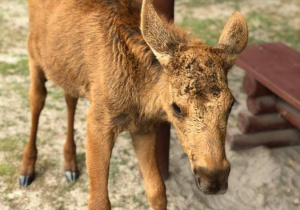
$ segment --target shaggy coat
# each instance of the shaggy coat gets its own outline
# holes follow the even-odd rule
[[[247,25],[242,15],[238,12],[234,13],[224,28],[216,47],[207,46],[165,20],[156,13],[151,0],[140,1],[136,0],[29,0],[30,30],[28,45],[31,78],[30,103],[32,115],[32,123],[30,140],[24,151],[23,162],[20,173],[20,185],[27,186],[33,180],[37,151],[35,143],[39,116],[44,104],[47,92],[44,83],[49,79],[64,90],[68,109],[68,129],[67,140],[64,148],[65,166],[65,175],[69,181],[74,181],[78,176],[75,145],[73,135],[74,114],[78,97],[85,97],[91,102],[87,122],[86,157],[90,183],[89,209],[110,209],[107,186],[110,157],[117,135],[126,129],[131,134],[134,148],[145,182],[146,193],[152,209],[166,209],[167,204],[164,184],[159,172],[155,155],[155,137],[158,124],[166,120],[173,124],[183,147],[189,158],[191,166],[200,189],[207,194],[224,193],[227,188],[227,183],[230,167],[225,154],[224,144],[227,120],[233,100],[232,96],[227,84],[227,72],[247,44]]]

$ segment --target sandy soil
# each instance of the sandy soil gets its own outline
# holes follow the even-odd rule
[[[76,184],[68,184],[63,175],[63,159],[62,150],[65,138],[66,126],[66,110],[61,91],[49,82],[48,87],[50,93],[40,121],[39,139],[38,143],[39,153],[37,164],[37,178],[31,186],[24,189],[18,187],[17,179],[18,175],[17,171],[21,161],[21,150],[28,138],[30,116],[26,93],[29,86],[29,76],[9,75],[0,75],[0,139],[11,138],[11,143],[17,158],[10,158],[12,151],[0,151],[0,163],[10,164],[15,166],[10,178],[6,175],[0,176],[0,210],[71,209],[86,209],[88,200],[88,177],[86,172],[84,143],[86,126],[85,118],[89,103],[83,99],[79,101],[75,123],[77,150],[81,175]],[[190,168],[188,160],[181,147],[174,130],[172,129],[170,161],[170,177],[166,182],[168,201],[168,210],[209,210],[293,210],[300,209],[300,146],[271,149],[262,147],[236,152],[227,148],[227,155],[232,167],[229,182],[229,190],[225,195],[215,196],[207,196],[202,194],[196,186]],[[111,161],[109,188],[110,197],[113,209],[118,210],[140,210],[149,209],[144,191],[143,183],[139,175],[136,158],[134,156],[128,133],[124,133],[118,138]],[[229,73],[229,83],[235,97],[239,103],[235,105],[231,114],[228,125],[228,132],[237,132],[237,113],[245,108],[245,96],[241,90],[241,82],[245,72],[235,66]],[[200,20],[209,17],[227,18],[233,10],[228,4],[218,3],[202,8],[187,8],[178,3],[176,9],[178,14],[176,19],[179,23],[186,13],[190,13]],[[0,0],[0,7],[4,12],[6,18],[10,16],[17,17],[9,23],[22,31],[26,31],[27,17],[26,6],[22,3]],[[281,0],[265,0],[263,5],[260,0],[251,0],[240,9],[245,13],[258,9],[278,10],[282,13],[288,14],[294,11],[299,12],[299,4],[293,3],[280,7]],[[25,54],[25,41],[21,40],[7,47],[6,53],[0,53],[0,61],[15,62],[21,54]],[[20,91],[25,94],[25,100]],[[16,83],[19,88],[16,92]],[[299,23],[299,19],[294,21]]]

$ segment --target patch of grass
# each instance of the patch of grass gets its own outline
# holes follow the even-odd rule
[[[205,44],[212,46],[215,46],[217,43],[222,30],[226,22],[225,21],[227,20],[215,19],[198,20],[194,18],[186,18],[188,17],[184,18],[181,24],[182,27],[188,30],[198,37],[202,40],[203,40]]]
[[[1,161],[0,166],[0,176],[1,180],[3,180],[5,184],[4,192],[10,192],[14,187],[17,183],[16,181],[19,174],[18,173],[19,162],[18,161],[14,161],[14,159],[10,153],[6,153],[8,154],[4,156],[4,161]]]
[[[51,168],[55,168],[57,165],[58,160],[56,160],[47,158],[43,160],[42,165],[46,170]]]
[[[289,44],[293,48],[300,51],[300,30],[292,28],[286,23],[286,19],[279,16],[274,16],[261,12],[254,11],[254,12],[247,14],[246,19],[248,24],[249,32],[249,43],[273,42],[279,42],[277,41],[283,42]]]
[[[22,115],[20,115],[16,117],[18,119],[23,122],[27,122],[25,123],[29,122],[29,118]]]
[[[284,41],[284,42],[289,44],[291,48],[295,49],[296,50],[300,51],[300,30],[295,30],[291,28],[286,25],[285,25],[282,30],[275,32],[276,36],[279,39]]]
[[[46,89],[48,90],[48,96],[55,100],[63,99],[64,97],[64,91],[62,89],[58,88],[53,88],[55,89],[50,88]]]
[[[86,154],[83,152],[79,153],[76,154],[76,158],[78,165],[78,167],[82,170],[83,167],[85,167],[86,159]]]
[[[64,195],[68,192],[70,192],[73,187],[77,182],[67,182],[59,186],[58,190],[56,194],[58,197],[59,195],[59,197]]]
[[[249,13],[245,17],[248,25],[249,35],[249,44],[255,43],[270,42],[283,42],[291,46],[293,49],[300,50],[300,30],[295,29],[290,26],[286,23],[286,19],[281,16],[274,16],[274,14],[270,14],[260,11],[254,11]],[[213,19],[199,20],[195,18],[191,17],[184,17],[181,23],[181,26],[189,31],[197,37],[199,37],[206,44],[214,47],[217,43],[220,35],[226,23],[227,19]],[[235,7],[240,7],[237,3]]]
[[[115,176],[116,177],[119,173],[119,171],[118,162],[116,158],[111,158],[110,165],[109,177],[109,181],[110,183],[114,183]]]
[[[67,108],[64,106],[57,106],[56,104],[49,102],[50,101],[51,100],[45,100],[48,101],[48,104],[46,101],[46,103],[45,108],[48,109],[52,109],[56,110],[61,111]]]
[[[22,5],[27,3],[27,0],[16,0],[19,4],[23,4]]]
[[[57,103],[57,101],[64,101],[64,91],[61,89],[55,86],[48,84],[47,86],[46,84],[47,92],[47,96],[46,103],[45,107],[47,108],[56,110],[61,111],[66,109],[66,104],[65,106],[64,102],[62,106],[61,103]]]
[[[146,204],[143,200],[142,202],[137,195],[133,195],[131,198],[133,202],[134,204],[135,202],[136,207],[134,207],[139,209],[141,208],[145,209],[149,209],[150,207],[147,202]],[[146,196],[144,192],[141,194],[143,194],[142,197]]]
[[[4,22],[4,14],[2,13],[0,13],[0,23]]]
[[[126,161],[124,159],[120,158],[112,157],[110,161],[110,165],[109,178],[109,183],[114,183],[114,179],[118,176],[120,171],[119,169],[119,165],[125,165],[126,163]]]
[[[1,163],[0,166],[0,176],[12,176],[16,171],[16,167],[12,164],[5,163]]]
[[[178,4],[184,5],[188,7],[198,7],[210,5],[220,3],[228,2],[228,0],[191,0],[187,1],[181,2]],[[234,0],[235,3],[236,0]]]
[[[123,208],[122,207],[124,208],[126,205],[126,200],[127,200],[126,196],[122,195],[121,196],[119,200],[118,198],[118,202],[112,203],[111,202],[111,207],[114,208],[121,208],[119,207]]]
[[[26,45],[26,38],[28,33],[28,29],[25,25],[21,27],[12,27],[13,24],[14,26],[14,20],[12,20],[12,18],[20,16],[19,14],[15,14],[8,18],[3,14],[3,13],[7,12],[5,10],[0,12],[0,32],[1,30],[0,37],[0,53],[5,53],[9,48],[18,47],[25,47]],[[26,0],[21,0],[24,1]]]
[[[29,102],[28,91],[29,89],[27,85],[29,84],[27,83],[15,82],[13,85],[12,90],[20,96],[22,100],[22,106],[25,107],[29,107]]]
[[[13,75],[17,74],[23,76],[27,76],[29,75],[28,60],[29,59],[20,59],[18,62],[14,63],[10,63],[0,62],[0,74],[5,75]]]
[[[25,137],[16,136],[12,136],[14,137],[9,137],[1,138],[0,141],[0,151],[7,152],[19,151],[19,150],[25,146],[26,142],[27,141],[23,138]]]

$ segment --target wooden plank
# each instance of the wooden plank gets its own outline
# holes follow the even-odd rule
[[[156,136],[156,155],[159,168],[161,174],[164,180],[166,180],[169,176],[169,159],[170,137],[170,124],[166,122],[165,123],[161,123],[157,131]],[[174,19],[174,0],[167,0],[163,1],[157,0],[153,0],[153,5],[154,3],[155,8],[160,15],[164,15],[168,21],[173,21]]]
[[[299,129],[300,129],[300,111],[295,108],[289,104],[284,101],[280,99],[278,99],[276,103],[276,107],[277,111],[281,114],[281,116],[288,120],[289,122]]]
[[[272,131],[262,132],[251,134],[245,134],[239,135],[229,136],[227,140],[229,141],[231,149],[234,150],[246,149],[254,147],[264,145],[262,146],[272,147],[289,146],[296,145],[300,145],[300,130],[298,129],[286,129],[284,130]]]
[[[166,122],[165,123],[161,123],[157,131],[156,136],[156,155],[159,168],[161,174],[164,180],[166,180],[169,176],[169,158],[170,138],[170,124]]]
[[[275,43],[271,44],[252,45],[249,45],[240,56],[236,64],[247,71],[247,73],[253,77],[277,95],[288,102],[295,107],[300,110],[300,84],[299,80],[300,76],[300,53],[296,51],[291,49],[283,44],[279,43]]]
[[[277,97],[274,95],[267,95],[269,96],[251,97],[247,97],[247,101],[246,102],[248,109],[252,114],[256,115],[263,114],[272,113],[276,112],[276,105]]]
[[[270,44],[266,43],[268,44],[263,44],[261,45],[266,46],[271,53],[280,53],[279,56],[281,56],[282,52],[284,52],[286,57],[285,58],[287,61],[292,63],[299,59],[300,53],[300,52],[297,51],[282,43],[276,43]]]
[[[250,75],[246,75],[244,78],[243,83],[243,89],[245,93],[249,96],[254,97],[263,96],[272,94],[272,92],[266,88],[256,80],[252,77]]]
[[[238,126],[241,132],[245,134],[258,132],[263,131],[267,131],[285,129],[294,127],[289,123],[289,122],[278,113],[260,115],[258,116],[252,115],[245,112],[240,112],[238,115]]]
[[[174,0],[163,0],[165,1],[157,0],[153,0],[153,5],[154,3],[155,8],[160,15],[164,15],[167,20],[169,21],[173,21],[174,19]]]

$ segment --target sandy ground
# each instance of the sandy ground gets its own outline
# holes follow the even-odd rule
[[[84,143],[86,126],[85,118],[89,103],[83,99],[79,101],[75,124],[78,159],[81,176],[75,184],[68,184],[63,175],[63,161],[62,148],[65,140],[66,124],[66,110],[61,91],[50,83],[48,85],[49,94],[47,103],[41,117],[38,143],[39,155],[37,163],[37,178],[30,187],[24,189],[18,187],[17,179],[18,175],[18,168],[21,162],[21,151],[28,138],[30,114],[26,94],[29,84],[29,76],[11,75],[0,75],[0,143],[9,138],[13,149],[0,151],[0,163],[15,165],[10,176],[3,174],[0,178],[0,210],[71,209],[86,209],[88,200],[88,177],[86,172]],[[181,147],[174,130],[172,129],[170,161],[170,177],[166,182],[168,201],[168,210],[204,210],[208,209],[217,210],[293,210],[300,209],[300,146],[271,149],[262,147],[236,152],[227,148],[227,155],[232,167],[229,182],[229,190],[225,195],[213,196],[203,195],[196,186],[190,168],[188,160]],[[147,203],[142,180],[139,175],[136,158],[134,156],[128,133],[124,133],[118,138],[111,161],[109,188],[110,197],[113,209],[118,210],[139,210],[150,209]],[[201,8],[186,8],[178,3],[176,7],[177,15],[176,21],[180,23],[186,12],[196,17],[200,20],[209,17],[227,18],[234,9],[226,4],[218,3]],[[235,66],[229,73],[229,83],[235,97],[239,103],[235,105],[231,114],[228,125],[228,132],[237,132],[237,113],[245,108],[245,96],[241,90],[241,81],[245,73]],[[27,30],[27,12],[25,4],[16,1],[0,0],[0,10],[4,11],[4,17],[17,17],[10,24],[23,32]],[[299,5],[293,3],[280,6],[281,0],[266,0],[263,5],[260,0],[251,0],[240,10],[245,13],[258,9],[271,9],[288,14],[294,11],[299,12]],[[15,63],[21,55],[26,54],[25,45],[25,40],[21,39],[10,46],[0,54],[0,61]],[[300,24],[297,19],[293,22]],[[17,154],[12,156],[12,151]]]

